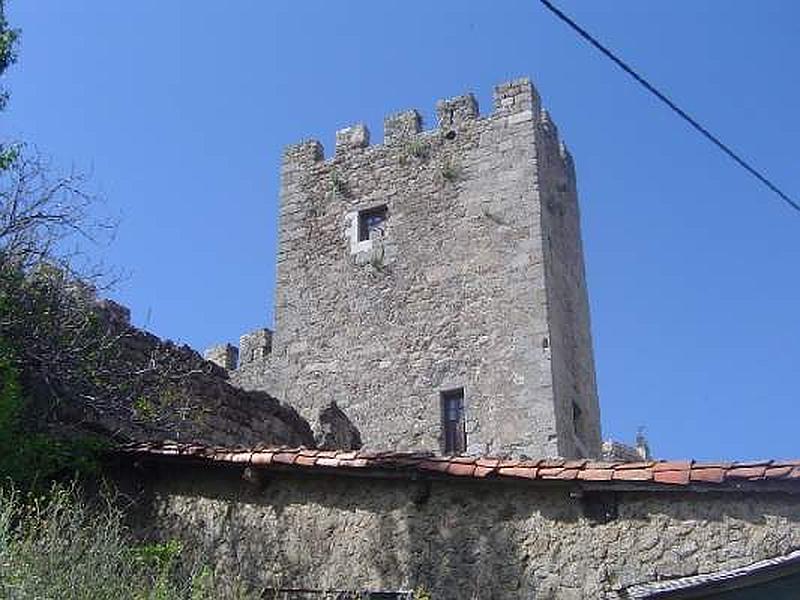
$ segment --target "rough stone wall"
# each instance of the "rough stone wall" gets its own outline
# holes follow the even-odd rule
[[[257,364],[263,362],[270,355],[272,348],[272,332],[268,329],[264,328],[244,335],[240,338],[241,365],[245,367],[250,364]]]
[[[104,340],[103,361],[93,364],[97,369],[93,377],[79,378],[77,387],[59,387],[59,401],[49,413],[47,422],[39,423],[55,433],[66,435],[92,433],[121,442],[174,440],[209,445],[264,445],[315,446],[310,424],[293,409],[262,391],[247,391],[231,384],[226,369],[216,363],[205,360],[187,345],[178,345],[130,325],[128,309],[108,300],[95,303],[98,317],[109,325]],[[212,357],[224,364],[235,364],[235,348],[231,346],[216,347]],[[28,377],[25,389],[36,397],[44,397],[42,378]]]
[[[471,94],[437,103],[438,129],[422,132],[418,113],[409,111],[386,118],[384,144],[370,146],[366,127],[356,126],[337,132],[335,156],[325,160],[316,140],[289,147],[283,161],[275,330],[271,353],[232,372],[232,381],[246,388],[263,389],[289,403],[309,419],[334,400],[358,427],[367,448],[441,449],[441,391],[464,387],[469,453],[547,456],[598,455],[600,435],[576,206],[564,220],[545,220],[539,195],[560,184],[571,167],[543,123],[538,95],[526,79],[496,87],[494,112],[482,118]],[[367,240],[358,240],[358,211],[386,205],[387,221]],[[573,402],[582,408],[576,437]],[[554,164],[545,168],[536,163],[541,152]],[[565,202],[577,204],[572,180]]]
[[[537,189],[540,198],[546,284],[548,289],[548,309],[553,380],[559,439],[563,441],[562,453],[569,455],[598,456],[601,448],[599,400],[597,396],[588,301],[580,226],[580,220],[575,173],[572,159],[563,143],[559,142],[557,128],[544,110],[537,125]]]
[[[240,577],[258,588],[363,589],[427,589],[435,600],[616,598],[623,588],[636,584],[739,567],[766,558],[781,556],[800,546],[800,505],[794,496],[777,493],[691,493],[665,492],[608,494],[597,501],[616,502],[617,517],[603,523],[587,518],[583,500],[573,497],[568,486],[546,488],[491,482],[433,481],[428,489],[424,482],[382,479],[272,476],[267,481],[243,482],[240,470],[221,472],[183,468],[180,474],[163,467],[140,507],[138,532],[145,536],[181,539],[200,551],[228,578]]]

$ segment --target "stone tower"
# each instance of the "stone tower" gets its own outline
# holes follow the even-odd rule
[[[480,117],[475,97],[468,95],[437,102],[437,129],[422,131],[420,115],[412,109],[385,119],[383,145],[370,145],[368,130],[361,124],[337,132],[335,154],[326,159],[319,141],[308,141],[288,148],[283,158],[275,331],[261,330],[243,337],[233,381],[244,387],[263,389],[292,405],[313,422],[320,409],[334,400],[358,427],[367,448],[565,457],[599,456],[601,436],[573,162],[531,83],[525,78],[495,87],[493,113]]]

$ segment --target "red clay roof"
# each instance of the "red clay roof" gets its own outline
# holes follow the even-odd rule
[[[521,460],[466,456],[435,456],[429,453],[407,452],[332,451],[285,447],[223,448],[166,442],[162,443],[142,443],[123,446],[117,451],[123,455],[172,460],[186,460],[211,464],[226,464],[278,470],[307,471],[325,471],[338,474],[364,474],[377,472],[396,475],[425,474],[455,478],[545,481],[574,481],[611,486],[629,484],[656,489],[673,489],[677,486],[704,485],[739,488],[742,484],[781,483],[800,487],[800,460],[771,460],[752,462],[710,463],[687,461],[601,462],[590,460],[545,459],[541,460]]]

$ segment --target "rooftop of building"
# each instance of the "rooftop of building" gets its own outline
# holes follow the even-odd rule
[[[469,456],[438,456],[431,453],[407,452],[334,451],[303,448],[273,447],[231,448],[163,442],[159,443],[141,443],[124,446],[116,451],[117,456],[189,464],[232,466],[279,472],[401,478],[440,478],[485,481],[517,481],[540,484],[571,482],[590,488],[642,491],[708,490],[721,491],[769,491],[800,492],[800,460],[771,460],[739,462],[662,461],[612,462],[583,459],[511,459]]]

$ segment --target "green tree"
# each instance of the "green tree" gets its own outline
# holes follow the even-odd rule
[[[1,79],[5,72],[16,60],[17,56],[16,51],[19,34],[19,30],[10,27],[5,17],[5,0],[0,0],[0,77]],[[8,142],[0,140],[0,170],[5,169],[16,157],[17,151],[14,145]],[[5,87],[0,87],[0,111],[4,110],[8,100],[9,94]]]
[[[101,329],[85,293],[89,286],[76,274],[73,238],[96,239],[103,226],[92,216],[96,199],[84,191],[85,179],[79,174],[57,175],[46,160],[20,143],[2,139],[0,143],[0,479],[13,481],[25,488],[34,487],[66,471],[84,470],[90,465],[99,443],[85,437],[53,437],[41,424],[53,407],[52,396],[43,395],[40,388],[60,383],[64,373],[71,373],[84,355],[91,356],[98,350]],[[5,16],[5,1],[0,0],[0,79],[17,59],[19,30],[11,27]],[[0,112],[5,109],[9,96],[8,90],[0,86]]]

